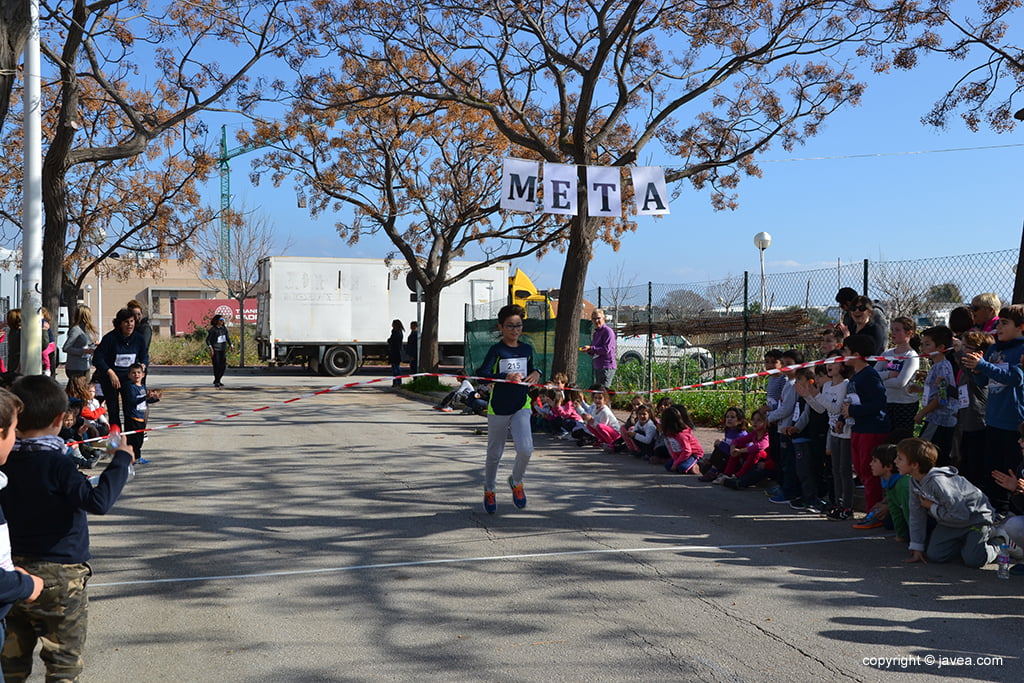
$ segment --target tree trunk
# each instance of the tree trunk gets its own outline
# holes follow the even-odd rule
[[[572,218],[570,228],[570,237],[560,286],[556,324],[555,347],[551,373],[565,372],[572,384],[576,381],[578,357],[579,323],[582,314],[583,296],[587,273],[593,252],[593,244],[600,219],[585,217],[585,208],[581,205],[581,215]]]
[[[31,23],[28,3],[23,0],[0,0],[0,130],[1,132],[8,112],[14,85],[18,76],[17,66],[30,31]]]
[[[77,122],[80,99],[77,73],[75,69],[88,10],[84,2],[76,0],[73,12],[74,25],[69,34],[62,54],[60,110],[42,166],[42,195],[44,216],[42,282],[42,303],[51,311],[58,312],[64,276],[68,223],[68,211],[66,177],[76,127],[70,124]],[[102,331],[103,321],[96,321]]]
[[[54,169],[48,154],[42,170],[42,194],[44,213],[43,246],[43,258],[41,279],[42,295],[42,305],[55,314],[59,311],[60,301],[65,281],[63,267],[64,263],[67,228],[67,197],[63,171]],[[95,321],[103,330],[104,321]]]
[[[439,362],[438,334],[439,330],[439,312],[442,289],[438,285],[443,283],[444,278],[439,276],[429,289],[425,289],[423,293],[424,298],[423,313],[419,333],[418,372],[436,372]]]

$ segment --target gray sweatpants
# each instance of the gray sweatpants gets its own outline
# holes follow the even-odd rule
[[[998,550],[988,542],[993,527],[986,525],[977,527],[955,528],[937,524],[934,529],[928,542],[926,556],[931,561],[939,563],[948,561],[959,555],[967,567],[978,568],[994,561]]]
[[[853,508],[854,482],[850,439],[840,437],[830,433],[828,437],[829,448],[831,455],[831,459],[835,500],[836,504],[846,508]]]
[[[533,451],[533,443],[530,422],[531,410],[526,408],[509,415],[488,415],[488,440],[485,469],[485,490],[495,490],[498,467],[503,454],[507,437],[511,433],[516,451],[516,457],[512,473],[513,482],[520,485]]]

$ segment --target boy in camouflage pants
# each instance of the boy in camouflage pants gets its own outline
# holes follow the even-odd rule
[[[18,424],[19,439],[1,470],[10,482],[0,493],[0,503],[8,519],[14,563],[44,580],[44,589],[35,602],[18,602],[7,616],[7,636],[0,658],[4,677],[8,682],[25,681],[31,673],[33,651],[38,639],[42,637],[41,657],[46,665],[46,681],[76,681],[83,668],[82,653],[86,636],[88,598],[85,584],[91,576],[87,513],[104,514],[111,509],[126,482],[134,455],[128,446],[119,447],[95,488],[63,452],[64,444],[59,435],[68,401],[63,389],[48,376],[22,376],[10,389],[25,404]]]

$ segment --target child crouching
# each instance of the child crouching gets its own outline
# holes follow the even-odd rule
[[[952,467],[935,467],[939,452],[933,443],[917,438],[908,438],[899,442],[896,464],[899,473],[910,477],[909,510],[910,557],[904,562],[946,562],[958,554],[968,567],[978,568],[993,561],[997,554],[997,548],[989,543],[993,528],[994,512],[985,495]],[[928,516],[937,521],[930,538],[926,537]]]

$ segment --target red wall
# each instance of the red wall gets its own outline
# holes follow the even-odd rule
[[[214,299],[176,299],[171,302],[172,310],[172,335],[177,336],[191,333],[197,328],[209,328],[209,321],[214,315],[219,314],[223,315],[228,327],[238,327],[238,302],[234,300]],[[245,322],[251,324],[256,322],[257,316],[257,299],[245,299]]]

